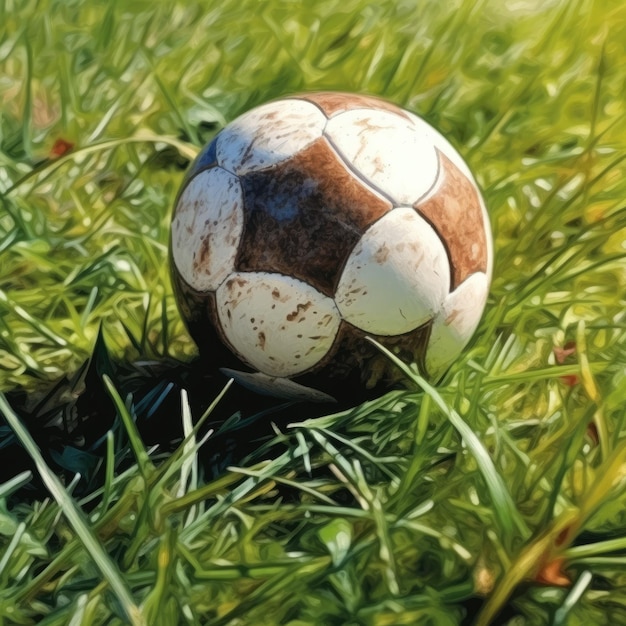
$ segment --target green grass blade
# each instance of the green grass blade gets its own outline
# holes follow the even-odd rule
[[[3,193],[9,197],[28,182],[42,174],[49,175],[67,162],[85,157],[92,154],[111,150],[118,147],[133,143],[167,144],[175,148],[184,156],[190,160],[197,156],[199,149],[174,137],[158,135],[141,129],[132,136],[105,141],[73,150],[52,161],[48,161],[34,169],[17,181]]]
[[[28,470],[15,476],[9,480],[1,484],[0,485],[0,499],[6,498],[14,492],[29,483],[32,478],[32,472]]]
[[[569,548],[566,552],[566,557],[570,560],[577,559],[581,559],[594,556],[600,554],[604,554],[608,552],[622,552],[626,550],[626,536],[614,539],[610,539],[603,541],[579,545]],[[626,560],[624,562],[626,565]]]
[[[580,576],[570,591],[563,603],[556,612],[554,617],[553,626],[566,626],[568,616],[572,610],[579,601],[591,582],[593,577],[591,571],[585,570]]]
[[[369,340],[382,352],[413,382],[427,394],[459,433],[475,459],[488,489],[501,526],[511,542],[515,534],[519,533],[522,537],[529,537],[531,532],[521,516],[502,478],[496,468],[484,445],[470,427],[455,410],[448,406],[436,389],[427,382],[424,378],[417,374],[390,351],[374,340]]]
[[[135,423],[129,411],[110,378],[105,373],[103,380],[121,418],[129,438],[130,445],[135,455],[141,473],[145,480],[148,478],[154,468],[146,450]]]
[[[36,444],[18,416],[13,411],[4,395],[0,392],[0,410],[33,461],[34,461],[41,478],[79,538],[85,549],[101,572],[103,576],[116,596],[127,618],[132,625],[141,626],[145,623],[128,587],[119,569],[90,528],[90,524],[63,486],[60,480],[46,464]]]

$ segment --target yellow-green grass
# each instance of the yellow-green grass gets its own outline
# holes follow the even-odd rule
[[[55,451],[20,428],[15,409],[1,395],[0,455],[21,440],[34,463],[32,475],[4,466],[0,497],[0,623],[13,624],[505,624],[620,624],[626,612],[625,428],[626,402],[626,9],[620,1],[397,1],[327,0],[316,2],[230,0],[172,3],[3,0],[0,11],[0,387],[12,400],[20,387],[36,398],[59,378],[72,375],[96,350],[89,376],[100,385],[98,398],[119,415],[114,428],[100,438],[99,456],[62,456],[80,448],[74,441]],[[219,128],[246,109],[283,94],[318,88],[380,94],[421,115],[448,136],[473,168],[491,213],[496,253],[493,286],[482,324],[463,356],[436,389],[403,363],[408,388],[353,409],[313,419],[298,406],[284,408],[276,428],[252,429],[264,416],[240,417],[231,388],[200,428],[193,428],[221,388],[175,399],[166,416],[186,438],[151,449],[138,431],[169,390],[145,359],[175,368],[195,354],[173,301],[167,266],[168,216],[187,161]],[[251,439],[242,455],[211,464],[226,436]],[[143,396],[126,396],[130,376],[141,376]],[[93,474],[88,490],[70,471],[83,466]],[[234,415],[215,424],[211,420],[225,401]],[[39,480],[52,497],[27,489]],[[58,393],[59,408],[72,399]],[[56,477],[55,462],[67,472]]]

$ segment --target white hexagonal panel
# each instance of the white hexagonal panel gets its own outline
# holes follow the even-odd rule
[[[172,252],[175,265],[183,279],[193,288],[200,292],[215,290],[233,269],[244,223],[242,191],[237,177],[220,168],[216,167],[201,172],[189,182],[179,198],[172,223]]]
[[[233,173],[240,174],[268,167],[292,156],[321,136],[327,120],[319,108],[308,102],[297,100],[282,100],[257,107],[239,117],[224,128],[218,136],[216,150],[218,164]]]
[[[387,213],[367,230],[352,252],[343,271],[335,296],[335,301],[344,319],[364,331],[379,335],[398,335],[417,328],[434,317],[439,311],[450,286],[450,269],[447,254],[439,237],[432,227],[411,208],[398,208]]]
[[[261,272],[241,272],[230,275],[217,291],[217,313],[225,336],[237,353],[250,365],[261,372],[270,376],[287,377],[303,372],[317,364],[331,348],[340,324],[340,317],[334,301],[307,284],[294,278],[280,274]]]
[[[459,355],[475,331],[480,321],[487,299],[489,288],[489,279],[484,273],[480,272],[470,276],[453,292],[445,299],[441,313],[434,319],[426,354],[426,368],[429,376],[436,379],[443,375],[447,369]]]
[[[429,142],[446,155],[470,180],[474,180],[472,173],[462,157],[450,142],[439,132],[420,117],[408,111],[407,114],[413,123],[415,128],[422,132],[429,138]]]
[[[436,181],[438,170],[438,160],[431,136],[423,126],[418,126],[409,119],[388,111],[369,109],[355,109],[335,116],[329,120],[325,133],[347,163],[376,188],[382,192],[396,204],[413,204],[426,194]]]

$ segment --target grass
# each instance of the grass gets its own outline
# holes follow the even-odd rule
[[[625,109],[626,10],[619,1],[405,2],[352,0],[170,3],[3,0],[0,4],[0,383],[2,474],[0,489],[0,624],[376,624],[570,625],[624,623],[626,613],[625,437],[626,359],[626,121]],[[226,390],[218,380],[206,385],[173,300],[166,263],[171,206],[189,158],[228,121],[250,107],[282,94],[311,89],[337,89],[380,94],[426,117],[460,149],[481,183],[494,229],[496,262],[490,300],[476,337],[441,385],[434,389],[408,364],[399,364],[408,388],[330,415],[320,415],[303,406],[276,406]]]

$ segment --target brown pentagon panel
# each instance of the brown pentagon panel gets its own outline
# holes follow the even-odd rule
[[[235,266],[238,271],[257,271],[278,272],[307,282],[326,295],[332,297],[348,256],[367,227],[392,208],[391,203],[367,187],[345,165],[326,139],[322,137],[290,159],[266,169],[247,173],[240,177],[244,200],[245,225]]]
[[[403,109],[389,102],[373,96],[369,96],[358,94],[346,94],[338,92],[311,92],[313,93],[301,94],[293,97],[307,101],[319,107],[325,115],[329,118],[336,114],[350,110],[362,108],[369,108],[388,111],[410,120]]]
[[[366,335],[373,338],[407,363],[416,362],[421,372],[425,371],[424,366],[426,352],[433,320],[414,330],[397,336],[377,336],[364,332],[343,320],[332,348],[320,363],[309,371],[293,378],[298,382],[314,388],[319,388],[341,401],[349,400],[349,396],[356,389],[368,388],[367,397],[375,397],[392,384],[402,380],[402,375],[394,364],[373,344],[365,339]]]
[[[416,203],[414,207],[434,228],[440,236],[448,252],[451,266],[451,292],[469,276],[478,271],[486,272],[488,265],[488,252],[483,211],[477,190],[473,182],[449,159],[441,151],[436,150],[440,161],[439,176],[431,194]]]
[[[208,169],[217,165],[216,150],[217,140],[215,139],[209,143],[197,156],[191,164],[185,174],[185,184],[201,171]],[[181,194],[184,189],[184,186],[180,191]]]
[[[225,366],[235,367],[240,365],[240,361],[234,354],[222,332],[217,315],[215,296],[214,292],[199,292],[186,283],[182,277],[176,272],[172,272],[172,286],[181,315],[187,329],[196,343],[203,358],[210,367],[217,368]]]

